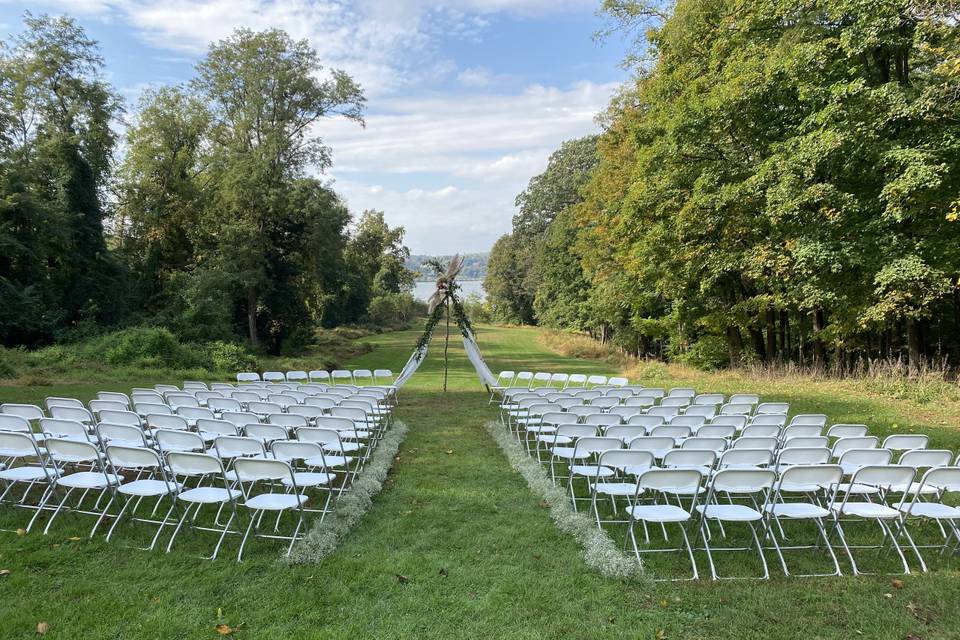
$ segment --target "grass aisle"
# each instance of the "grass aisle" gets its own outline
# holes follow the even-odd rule
[[[257,540],[240,566],[226,556],[212,563],[194,559],[212,540],[190,541],[169,555],[128,550],[118,544],[134,534],[120,535],[114,544],[71,540],[86,525],[65,519],[47,536],[0,533],[0,568],[11,572],[0,579],[0,638],[33,638],[38,621],[50,623],[49,638],[216,638],[215,624],[229,624],[237,638],[658,638],[852,638],[904,638],[910,632],[926,640],[960,635],[960,583],[954,570],[903,578],[903,589],[892,588],[889,578],[750,581],[651,586],[605,578],[585,567],[577,541],[555,529],[548,513],[509,464],[482,425],[494,416],[459,345],[452,354],[451,393],[440,395],[441,345],[436,342],[430,357],[402,393],[397,417],[410,427],[391,476],[369,512],[332,556],[317,566],[290,566],[278,561],[279,548]],[[567,359],[544,350],[532,330],[481,327],[478,340],[493,369],[506,368],[610,372],[603,364]],[[400,367],[419,334],[413,330],[370,338],[377,348],[351,365]],[[0,399],[41,400],[45,395],[90,395],[99,385],[0,389]],[[851,398],[834,401],[848,415],[881,410]],[[22,526],[23,514],[0,513],[1,527]]]

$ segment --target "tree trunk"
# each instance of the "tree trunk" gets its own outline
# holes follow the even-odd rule
[[[767,358],[765,347],[764,338],[762,330],[755,326],[750,326],[749,331],[754,349],[756,352],[759,359],[765,362]]]
[[[742,337],[739,328],[735,326],[728,326],[726,330],[730,363],[731,368],[738,366],[741,360],[742,354]]]
[[[779,344],[780,348],[779,353],[779,357],[781,361],[787,361],[789,358],[790,349],[788,331],[789,319],[787,310],[782,309],[779,314],[780,315],[779,334]]]
[[[258,347],[257,322],[257,300],[258,298],[256,288],[252,287],[248,289],[248,305],[247,314],[249,339],[252,347]]]
[[[813,314],[813,329],[814,333],[813,346],[813,365],[816,370],[824,370],[826,363],[826,352],[824,344],[819,334],[824,329],[825,323],[825,317],[822,309],[816,309]]]
[[[918,373],[923,359],[920,326],[916,320],[908,317],[906,320],[906,324],[908,348],[908,367],[910,374]]]
[[[768,361],[773,361],[777,355],[776,319],[776,312],[771,306],[766,313],[766,349]]]

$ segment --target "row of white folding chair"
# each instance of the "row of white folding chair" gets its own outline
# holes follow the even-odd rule
[[[365,382],[384,384],[392,383],[394,376],[390,369],[358,369],[352,370],[338,369],[330,371],[323,370],[301,371],[289,371],[285,373],[280,371],[265,371],[263,375],[253,372],[242,372],[237,374],[237,381],[241,383],[270,382],[290,382],[321,381],[337,383],[340,381]]]

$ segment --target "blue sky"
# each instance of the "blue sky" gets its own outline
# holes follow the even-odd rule
[[[599,0],[163,0],[42,0],[26,3],[0,0],[0,32],[5,36],[20,29],[22,11],[72,14],[101,45],[109,79],[132,108],[143,88],[186,81],[210,41],[224,37],[237,27],[286,29],[293,37],[309,39],[327,66],[344,69],[363,84],[368,100],[366,129],[344,121],[326,120],[315,130],[333,149],[334,166],[326,174],[356,213],[369,207],[384,210],[389,223],[406,227],[408,244],[414,253],[444,254],[488,250],[497,237],[509,230],[514,198],[532,176],[544,170],[549,153],[564,140],[597,131],[594,118],[627,75],[617,66],[625,50],[619,39],[596,45],[591,36],[603,23],[594,13]]]

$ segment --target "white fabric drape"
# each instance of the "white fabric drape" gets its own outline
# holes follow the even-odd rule
[[[463,345],[468,358],[473,365],[478,375],[483,383],[488,386],[496,386],[497,382],[497,378],[492,372],[486,364],[483,358],[472,332],[467,330],[463,338]]]
[[[393,386],[399,389],[411,378],[425,358],[428,350],[426,346],[422,352],[415,351],[408,360],[394,382]]]

